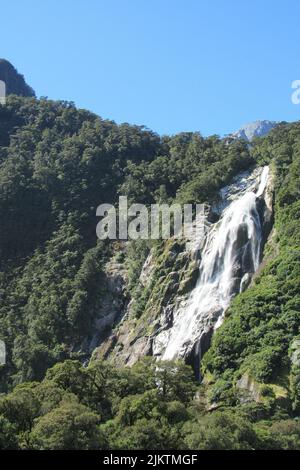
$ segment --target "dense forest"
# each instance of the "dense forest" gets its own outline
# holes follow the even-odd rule
[[[7,363],[0,366],[0,448],[37,449],[300,449],[300,335],[299,260],[300,124],[280,124],[267,137],[255,139],[251,144],[234,138],[204,137],[195,132],[160,137],[146,128],[127,124],[117,125],[69,103],[11,95],[0,109],[0,338],[7,348]],[[155,362],[150,356],[127,368],[86,352],[83,345],[93,332],[95,318],[105,296],[104,270],[108,260],[117,257],[127,267],[129,279],[126,295],[136,301],[134,316],[142,315],[148,293],[141,292],[138,280],[143,263],[151,247],[163,253],[161,242],[134,243],[122,252],[117,243],[97,240],[95,230],[97,222],[96,207],[102,203],[117,203],[119,195],[127,195],[130,200],[148,205],[157,202],[211,202],[219,189],[241,171],[261,164],[270,164],[274,177],[274,226],[265,248],[263,263],[250,288],[236,297],[202,361],[202,384],[196,383],[192,368],[180,362]],[[253,393],[249,395],[240,384],[249,382]],[[165,275],[162,267],[158,279]]]
[[[1,129],[0,208],[1,220],[5,221],[0,236],[1,276],[1,335],[8,348],[8,364],[2,373],[5,377],[4,382],[14,384],[20,381],[41,379],[48,367],[61,360],[76,356],[76,348],[90,331],[95,311],[101,301],[101,276],[103,264],[114,248],[107,243],[96,241],[96,207],[103,202],[115,202],[120,194],[124,194],[134,201],[149,204],[154,201],[167,202],[177,197],[184,201],[209,199],[211,195],[241,169],[246,168],[252,161],[246,145],[234,140],[230,145],[216,137],[205,139],[194,133],[162,138],[146,129],[104,121],[87,111],[77,110],[72,104],[14,97],[9,97],[6,107],[2,107],[0,117]]]

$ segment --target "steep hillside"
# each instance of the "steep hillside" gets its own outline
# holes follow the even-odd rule
[[[234,404],[238,399],[239,389],[245,390],[245,395],[259,400],[264,395],[283,401],[285,407],[299,414],[299,336],[300,304],[299,265],[300,256],[299,245],[300,145],[299,135],[300,125],[296,124],[279,129],[257,144],[253,152],[261,162],[270,161],[275,175],[275,218],[274,229],[266,247],[264,262],[250,289],[236,298],[227,313],[227,320],[214,337],[212,347],[205,357],[203,367],[209,383],[214,382],[210,389],[210,400],[214,401]]]
[[[0,234],[0,338],[7,348],[7,363],[0,366],[1,391],[5,394],[0,400],[0,448],[153,448],[227,448],[300,448],[300,427],[297,421],[300,397],[299,380],[299,207],[300,123],[276,126],[267,137],[255,140],[251,146],[242,140],[203,137],[198,133],[185,133],[163,138],[144,128],[106,121],[69,103],[10,96],[5,106],[0,106],[0,213],[2,226]],[[272,175],[273,215],[265,224],[266,199],[262,200],[255,182],[255,203],[248,212],[250,219],[255,216],[265,237],[259,251],[260,268],[243,270],[234,277],[236,297],[226,311],[224,322],[213,335],[213,327],[196,364],[185,356],[176,356],[172,361],[155,362],[153,346],[148,340],[170,326],[171,313],[169,307],[193,291],[199,277],[199,261],[205,257],[205,246],[186,245],[187,240],[96,241],[96,207],[102,203],[117,203],[119,195],[127,195],[130,201],[149,205],[156,202],[205,202],[210,208],[207,221],[211,226],[218,223],[220,214],[216,208],[224,204],[219,191],[227,185],[236,184],[234,177],[244,172],[243,180],[262,174],[260,168],[268,164]],[[195,373],[200,366],[203,382],[195,382]],[[247,265],[245,252],[238,270]],[[194,371],[182,362],[179,357],[193,365]],[[239,252],[242,245],[229,245]],[[245,194],[242,186],[236,194]],[[162,313],[167,324],[161,325]],[[249,288],[241,288],[242,280]],[[244,274],[251,274],[246,283]]]
[[[275,126],[279,124],[275,121],[263,120],[261,121],[255,121],[251,123],[245,125],[237,131],[232,134],[232,137],[246,140],[251,141],[256,137],[262,137],[268,134]]]
[[[87,359],[99,320],[110,282],[106,267],[109,257],[118,254],[118,243],[97,242],[95,230],[97,222],[96,209],[100,203],[115,203],[119,194],[128,195],[130,200],[148,204],[176,200],[201,202],[210,198],[239,171],[246,168],[253,161],[244,143],[236,141],[229,145],[216,137],[204,139],[197,132],[162,138],[143,128],[126,124],[119,126],[85,111],[76,109],[72,104],[11,96],[7,99],[7,105],[0,108],[1,143],[0,156],[0,212],[3,223],[0,235],[1,285],[3,296],[0,313],[2,321],[0,325],[1,339],[5,341],[8,351],[8,363],[2,370],[2,387],[24,380],[41,378],[50,365],[69,357]],[[127,298],[136,295],[139,265],[151,246],[144,246],[140,251],[139,259],[135,260],[137,250],[128,248],[126,257],[129,273],[129,290],[124,294]]]
[[[173,237],[161,246],[152,248],[144,264],[136,290],[129,305],[124,311],[123,320],[110,336],[95,353],[113,358],[116,364],[132,364],[144,355],[152,355],[162,360],[180,358],[193,365],[196,375],[201,376],[199,369],[202,357],[208,348],[215,328],[222,323],[226,311],[233,297],[248,287],[259,266],[265,242],[272,226],[273,204],[273,178],[268,166],[249,169],[237,175],[230,184],[218,191],[204,214],[204,233],[190,231],[182,240]]]

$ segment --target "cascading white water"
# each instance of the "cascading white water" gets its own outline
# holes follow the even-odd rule
[[[263,195],[267,182],[269,171],[269,167],[265,167],[259,171],[259,186],[257,178],[241,179],[239,189],[231,200],[227,196],[225,207],[218,222],[213,225],[207,237],[203,251],[200,265],[198,282],[183,308],[179,308],[174,314],[172,327],[158,334],[154,342],[157,349],[161,351],[160,357],[164,360],[169,360],[179,357],[188,357],[202,334],[209,329],[216,328],[222,323],[224,313],[228,307],[233,296],[241,290],[244,280],[257,270],[260,260],[262,237],[262,229],[257,204],[258,197]],[[226,194],[225,187],[222,194]]]

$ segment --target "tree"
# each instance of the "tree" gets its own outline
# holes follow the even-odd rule
[[[251,424],[243,417],[236,416],[227,412],[214,412],[213,414],[205,416],[193,421],[188,422],[184,427],[185,443],[190,449],[211,450],[225,450],[254,449],[257,444],[257,436]]]
[[[17,386],[12,393],[9,394],[0,400],[0,412],[9,422],[13,424],[18,433],[23,432],[30,431],[32,428],[34,420],[39,414],[40,407],[40,403],[35,395],[34,390],[37,384],[35,383],[29,383]]]
[[[61,405],[38,419],[29,437],[32,448],[42,450],[53,449],[51,450],[72,449],[84,450],[91,449],[101,449],[105,444],[105,440],[99,428],[99,416],[93,412],[86,406],[76,403],[70,403],[62,402]]]
[[[174,400],[178,400],[187,403],[193,398],[197,388],[195,379],[191,368],[180,361],[162,361],[157,363],[155,377],[156,375],[156,382],[159,388],[159,392],[163,400],[173,401]]]
[[[0,450],[18,449],[18,441],[16,432],[16,428],[3,416],[0,415]]]

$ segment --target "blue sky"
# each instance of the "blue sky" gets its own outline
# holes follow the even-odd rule
[[[300,107],[291,103],[291,82],[300,78],[300,0],[60,0],[11,0],[1,2],[0,57],[10,60],[24,76],[39,96],[74,101],[78,107],[90,109],[105,118],[137,124],[143,124],[161,134],[173,134],[178,132],[199,130],[204,135],[229,133],[245,123],[258,119],[285,120],[290,121],[300,119]]]

